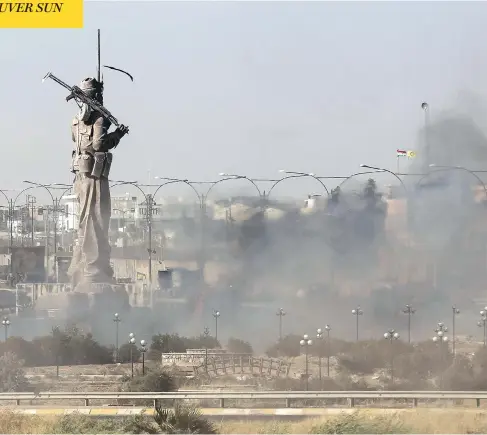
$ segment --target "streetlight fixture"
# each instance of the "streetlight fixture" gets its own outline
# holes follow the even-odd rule
[[[282,340],[282,319],[286,314],[286,313],[283,308],[279,308],[279,309],[276,314],[278,317],[279,315],[279,342],[283,341]]]
[[[479,320],[477,324],[479,327],[483,327],[483,343],[485,347],[487,344],[487,307],[485,307],[483,311],[482,309],[480,312],[481,317],[480,322]]]
[[[384,338],[390,341],[391,346],[390,353],[390,358],[391,378],[391,382],[393,385],[394,381],[394,364],[393,366],[394,358],[394,354],[393,343],[394,341],[399,339],[399,335],[394,329],[390,329],[388,332],[384,333]]]
[[[119,361],[119,324],[121,321],[121,319],[118,313],[115,313],[113,319],[114,322],[116,326],[116,334],[115,351],[116,349],[115,358],[115,363],[118,363]]]
[[[408,303],[402,311],[403,313],[408,315],[408,343],[412,342],[411,341],[411,316],[417,311],[409,304]]]
[[[452,351],[455,356],[456,352],[456,327],[455,329],[456,323],[456,316],[460,314],[460,310],[454,305],[452,307]]]
[[[220,311],[214,309],[213,316],[215,319],[215,340],[218,341],[218,319],[220,316]]]
[[[435,335],[433,338],[433,342],[437,343],[440,355],[440,361],[444,360],[443,359],[443,351],[442,346],[443,344],[447,344],[448,340],[448,338],[445,334],[448,330],[448,329],[442,322],[438,322],[438,326],[435,330]],[[441,366],[440,373],[440,386],[439,384],[440,389],[442,388],[443,380],[443,369]]]
[[[308,354],[309,354],[308,350],[309,346],[313,345],[312,341],[306,333],[301,341],[300,339],[300,345],[305,348],[305,367],[306,387],[306,391],[308,391],[309,387],[309,382],[308,361]]]
[[[318,359],[319,371],[319,375],[320,391],[322,388],[322,366],[321,362],[322,356],[322,341],[324,337],[323,336],[323,332],[321,328],[319,328],[318,330],[317,328],[317,333],[316,337],[320,342],[320,343],[318,347]]]
[[[131,376],[133,379],[134,375],[134,369],[133,354],[133,350],[136,342],[134,333],[130,333],[129,335],[130,353],[131,371]]]
[[[5,341],[7,341],[8,337],[8,328],[9,328],[11,323],[8,317],[4,317],[4,319],[2,321],[3,327],[4,325]]]
[[[145,354],[147,350],[147,345],[145,340],[140,340],[141,348],[140,350],[142,354],[142,376],[146,375],[145,374]]]
[[[352,314],[356,317],[356,341],[360,340],[359,339],[359,316],[363,315],[363,312],[359,305],[358,307],[352,310]]]
[[[330,377],[330,363],[331,349],[331,345],[330,336],[331,326],[328,324],[324,326],[327,333],[327,358],[327,377]]]

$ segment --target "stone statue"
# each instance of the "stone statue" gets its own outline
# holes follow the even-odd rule
[[[113,272],[110,262],[110,248],[108,235],[111,212],[111,201],[108,178],[113,155],[110,151],[118,145],[121,138],[129,131],[128,127],[121,125],[112,132],[108,132],[111,125],[110,121],[100,113],[83,103],[79,112],[74,118],[72,124],[72,139],[74,143],[74,149],[72,153],[72,171],[75,175],[73,193],[77,196],[80,211],[77,243],[73,250],[73,255],[68,273],[71,278],[75,292],[90,292],[90,284],[114,283]],[[85,78],[78,87],[88,96],[103,105],[103,84],[93,78]]]

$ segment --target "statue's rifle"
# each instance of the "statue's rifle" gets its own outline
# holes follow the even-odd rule
[[[118,127],[121,126],[119,122],[104,106],[94,99],[89,97],[77,86],[70,86],[51,73],[49,71],[43,79],[43,82],[49,78],[65,88],[70,91],[70,95],[66,98],[66,101],[70,101],[73,98],[84,103],[90,107],[94,111],[98,112],[107,119],[113,124]]]

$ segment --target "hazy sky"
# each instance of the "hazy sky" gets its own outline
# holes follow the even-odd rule
[[[462,89],[483,95],[487,79],[487,3],[448,2],[357,2],[107,2],[86,2],[84,30],[2,30],[0,82],[2,111],[1,126],[4,161],[0,187],[17,188],[25,178],[47,183],[72,181],[69,169],[71,148],[70,122],[77,109],[75,102],[65,103],[66,91],[50,80],[42,84],[41,79],[49,70],[71,85],[96,72],[96,28],[102,28],[102,63],[125,69],[135,76],[134,84],[123,74],[105,70],[105,104],[114,115],[132,130],[116,150],[111,178],[147,182],[148,174],[197,180],[214,180],[221,171],[241,173],[253,177],[277,177],[280,168],[326,175],[342,175],[357,171],[360,163],[396,168],[396,148],[413,148],[424,117],[419,104],[428,100],[431,109],[449,107]]]

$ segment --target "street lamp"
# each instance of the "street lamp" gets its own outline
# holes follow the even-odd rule
[[[279,315],[279,342],[283,341],[282,340],[282,319],[286,314],[286,313],[283,308],[279,308],[279,309],[276,314],[278,317]]]
[[[142,376],[146,375],[145,374],[145,354],[147,350],[146,343],[145,339],[140,341],[141,347],[141,349],[140,350],[142,354]]]
[[[116,338],[115,345],[116,349],[115,358],[115,362],[116,364],[119,360],[119,324],[121,321],[121,319],[118,313],[115,313],[114,316],[113,321],[115,322],[116,328]]]
[[[456,327],[455,329],[456,324],[455,320],[457,315],[460,314],[460,310],[454,305],[452,307],[452,351],[455,356],[456,352]]]
[[[438,326],[435,330],[435,335],[433,338],[433,342],[437,343],[440,355],[440,362],[444,361],[443,360],[443,353],[442,344],[447,344],[448,340],[448,338],[445,334],[448,329],[442,322],[438,322]],[[439,386],[441,390],[443,382],[443,380],[442,382],[443,376],[443,367],[441,367],[440,370],[440,384]]]
[[[205,327],[204,330],[203,334],[204,336],[205,354],[205,371],[207,375],[208,373],[208,337],[210,332],[208,327]]]
[[[407,304],[403,310],[402,311],[403,313],[408,315],[408,343],[412,342],[411,341],[411,317],[416,311],[417,310],[413,309],[411,305]]]
[[[325,324],[325,329],[327,333],[327,358],[327,377],[330,377],[330,363],[331,349],[331,345],[330,336],[331,326],[327,324],[326,326]]]
[[[306,333],[301,341],[300,339],[300,345],[305,348],[305,367],[306,387],[306,391],[308,391],[309,387],[309,382],[308,361],[308,349],[312,344],[312,340],[310,339],[309,338],[307,334]]]
[[[319,375],[320,391],[322,388],[322,366],[321,362],[322,356],[322,341],[324,337],[323,336],[323,332],[321,328],[319,328],[318,330],[317,328],[317,333],[316,337],[320,342],[320,343],[318,347],[318,359],[319,371]]]
[[[136,342],[134,333],[130,333],[129,335],[130,353],[131,371],[131,376],[133,379],[134,375],[134,371],[133,352],[134,346]]]
[[[483,311],[482,309],[480,312],[481,318],[479,322],[477,323],[479,327],[483,327],[483,343],[485,347],[487,344],[487,307],[485,307]]]
[[[391,378],[391,382],[393,385],[394,381],[394,371],[393,373],[394,366],[393,364],[394,360],[394,356],[393,341],[399,339],[399,335],[394,329],[390,329],[388,332],[384,333],[384,338],[390,341],[391,346],[390,353],[390,358]]]
[[[9,321],[8,317],[4,317],[4,319],[2,321],[3,327],[4,325],[5,341],[7,341],[8,337],[8,329],[10,325],[10,319]]]
[[[215,319],[215,340],[218,341],[218,319],[220,316],[220,312],[218,310],[214,310],[213,315],[213,316]]]
[[[358,307],[352,310],[352,313],[355,317],[356,315],[356,341],[360,340],[359,339],[359,316],[363,315],[363,311],[361,309],[359,305]]]

